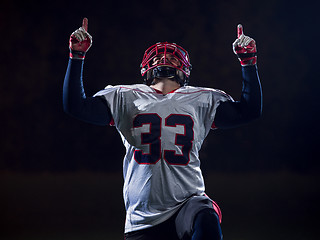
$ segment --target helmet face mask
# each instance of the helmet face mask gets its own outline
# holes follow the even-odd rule
[[[178,45],[174,43],[162,42],[154,45],[150,47],[145,51],[141,65],[141,74],[146,84],[150,85],[154,78],[171,78],[176,81],[182,86],[187,85],[190,74],[191,66],[189,58],[188,52]]]

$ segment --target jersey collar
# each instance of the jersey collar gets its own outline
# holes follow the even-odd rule
[[[163,92],[150,86],[150,88],[154,90],[156,93],[165,95],[167,94],[163,94]],[[179,88],[181,87],[177,88],[167,93],[168,94],[173,93],[179,89],[181,89]]]

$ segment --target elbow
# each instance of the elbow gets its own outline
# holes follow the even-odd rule
[[[262,98],[261,96],[260,103],[257,110],[256,117],[257,119],[262,117],[263,103]]]
[[[261,118],[262,116],[262,108],[260,108],[257,118]]]
[[[262,97],[260,97],[260,99],[250,106],[248,110],[249,110],[248,115],[252,120],[255,120],[261,118],[262,114],[262,110],[263,106]]]
[[[70,116],[75,117],[75,115],[76,115],[68,105],[64,104],[63,105],[63,110],[66,114]]]
[[[68,106],[64,105],[63,106],[63,110],[66,114],[71,115],[73,115],[72,112]]]
[[[72,103],[71,105],[70,102],[64,99],[63,102],[63,111],[67,114],[73,117],[77,117],[78,113],[79,115],[79,111],[76,107],[72,107]]]
[[[63,98],[63,102],[62,103],[63,107],[63,111],[66,113],[69,113],[69,106],[67,101],[65,101],[67,100]]]
[[[262,107],[260,107],[258,108],[253,111],[252,110],[250,115],[249,113],[248,115],[251,121],[252,120],[256,120],[262,117]]]
[[[259,111],[253,116],[253,120],[256,120],[262,117],[262,111]]]
[[[69,103],[68,99],[64,97],[63,100],[62,104],[63,102],[63,111],[68,114],[71,115],[72,115],[71,112],[70,104]]]
[[[242,115],[246,122],[248,122],[259,119],[262,115],[262,106],[261,102],[257,104],[248,105],[242,110],[244,110]]]

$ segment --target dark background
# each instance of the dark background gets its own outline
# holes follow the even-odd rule
[[[259,73],[263,87],[264,105],[262,118],[248,125],[236,129],[212,131],[201,149],[202,166],[206,180],[208,192],[216,196],[225,211],[224,232],[227,239],[316,239],[314,231],[317,221],[319,194],[319,104],[318,100],[319,78],[318,62],[319,52],[319,4],[312,1],[296,2],[282,1],[197,1],[193,0],[177,1],[162,0],[157,2],[145,1],[107,1],[97,3],[93,1],[78,1],[70,2],[58,0],[49,2],[41,1],[2,1],[0,11],[1,46],[2,50],[0,61],[1,127],[0,177],[1,203],[4,213],[1,219],[8,239],[115,239],[121,237],[124,214],[121,195],[123,145],[115,129],[111,127],[99,127],[75,120],[64,113],[62,107],[62,84],[68,60],[68,41],[70,34],[81,25],[83,16],[89,18],[89,32],[93,37],[93,45],[87,54],[85,62],[84,83],[87,95],[92,95],[109,84],[128,84],[141,82],[139,65],[146,48],[159,41],[176,42],[189,51],[193,68],[189,84],[222,89],[238,100],[241,92],[241,68],[232,50],[232,43],[236,37],[236,27],[239,22],[244,26],[244,33],[257,41]],[[274,232],[279,234],[272,234],[269,230],[276,226]]]

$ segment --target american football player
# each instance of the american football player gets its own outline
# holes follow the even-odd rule
[[[126,150],[123,162],[123,175],[124,179],[123,196],[126,210],[125,229],[125,239],[153,239],[223,239],[220,225],[222,216],[219,206],[206,195],[204,181],[200,167],[199,150],[210,129],[225,129],[242,125],[260,117],[262,109],[262,92],[257,70],[256,42],[251,38],[244,35],[242,26],[238,25],[238,35],[233,45],[233,50],[242,65],[242,78],[243,85],[241,99],[237,101],[223,91],[210,88],[189,86],[190,73],[192,68],[188,52],[176,43],[160,42],[153,45],[145,51],[140,67],[143,83],[127,85],[108,86],[91,97],[86,96],[83,86],[83,72],[85,56],[92,44],[92,38],[88,31],[88,19],[84,18],[82,26],[71,34],[69,43],[70,55],[63,88],[63,104],[65,112],[81,120],[94,124],[115,126],[121,137]]]

